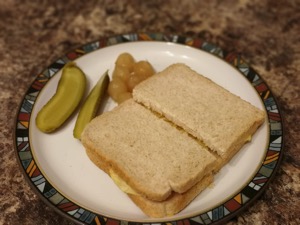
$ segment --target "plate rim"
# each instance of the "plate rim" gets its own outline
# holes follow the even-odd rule
[[[264,181],[257,186],[258,190],[243,204],[237,205],[231,197],[225,198],[220,206],[213,208],[192,218],[186,218],[168,221],[171,223],[180,225],[183,221],[196,224],[216,224],[223,223],[242,212],[251,205],[265,190],[274,177],[280,165],[282,158],[284,147],[284,127],[282,115],[280,108],[272,92],[267,84],[263,79],[251,66],[246,63],[241,54],[235,51],[227,52],[214,44],[197,37],[183,36],[175,34],[153,33],[130,33],[101,38],[77,47],[54,61],[41,72],[37,74],[22,98],[17,111],[15,119],[13,138],[15,151],[20,168],[26,180],[30,185],[31,189],[48,205],[61,215],[79,224],[97,224],[97,222],[102,224],[123,223],[156,224],[161,222],[156,222],[124,221],[100,215],[83,208],[65,197],[61,194],[53,187],[52,188],[64,198],[62,204],[56,204],[46,197],[32,178],[33,175],[40,176],[45,177],[36,165],[30,146],[29,128],[31,111],[29,106],[27,105],[30,98],[37,97],[39,93],[56,72],[60,70],[65,63],[72,61],[91,52],[107,47],[128,42],[153,41],[167,42],[175,44],[181,44],[201,50],[214,55],[220,58],[226,63],[236,68],[241,74],[245,76],[260,97],[267,115],[267,119],[269,123],[269,134],[264,159],[254,174],[256,174],[263,169],[265,164],[269,166],[269,176],[264,176]],[[271,131],[282,133],[274,136],[280,136],[279,150],[275,145],[278,155],[267,157],[271,146]],[[72,207],[78,210],[83,210],[82,214],[77,218],[64,208],[58,208],[63,204]],[[48,73],[48,80],[45,82],[39,80],[39,76],[51,71],[49,70],[54,68],[52,76]],[[231,212],[224,213],[224,207],[228,210],[224,205],[232,200],[233,207]],[[251,192],[249,188],[250,183],[247,182],[237,191],[239,196],[246,187]],[[272,130],[272,123],[276,123],[280,125],[281,130]],[[275,106],[276,113],[272,112],[272,109],[268,110],[267,107]],[[85,219],[81,217],[84,213],[89,214]],[[252,182],[256,176],[249,178]],[[164,224],[169,222],[162,218]],[[35,102],[34,100],[31,109],[32,110]],[[27,141],[26,138],[26,130],[27,128]],[[29,107],[29,111],[24,110]],[[37,92],[36,96],[30,94],[34,94]],[[234,195],[237,196],[235,191]],[[28,127],[26,128],[26,122]]]

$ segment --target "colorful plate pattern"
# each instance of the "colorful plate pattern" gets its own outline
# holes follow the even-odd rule
[[[121,221],[96,214],[78,205],[65,197],[50,184],[41,172],[36,163],[31,150],[29,132],[30,118],[32,110],[38,95],[50,78],[68,62],[76,59],[86,54],[105,47],[126,42],[149,41],[156,41],[177,43],[194,47],[218,56],[234,66],[251,82],[263,101],[267,112],[269,124],[270,136],[266,154],[262,163],[256,174],[249,183],[245,185],[242,189],[231,198],[227,200],[220,205],[192,218],[188,218],[177,221],[164,222],[160,224],[185,225],[210,224],[223,223],[239,213],[260,195],[271,179],[279,165],[283,150],[283,129],[282,118],[277,103],[268,86],[256,72],[242,59],[241,55],[235,52],[227,52],[216,46],[201,39],[175,35],[167,35],[159,33],[135,33],[100,39],[92,43],[87,44],[67,54],[53,63],[40,74],[36,78],[26,93],[18,112],[15,130],[15,146],[18,158],[22,169],[29,182],[45,201],[51,205],[60,213],[76,222],[83,224],[96,225],[136,224],[135,222]]]

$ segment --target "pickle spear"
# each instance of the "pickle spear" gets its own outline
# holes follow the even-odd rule
[[[100,104],[107,89],[109,83],[109,79],[108,72],[107,70],[101,77],[91,91],[88,96],[80,110],[79,113],[73,132],[73,136],[78,139],[80,139],[82,131],[83,131],[87,123],[89,123],[95,116],[99,108]]]
[[[38,113],[36,119],[36,124],[40,131],[47,133],[52,132],[61,126],[70,116],[74,111],[79,104],[83,97],[85,92],[86,86],[86,79],[85,75],[81,69],[73,62],[69,62],[63,68],[61,77],[58,84],[56,92],[52,97],[46,104]]]

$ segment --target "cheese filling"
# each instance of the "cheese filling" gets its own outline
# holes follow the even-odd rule
[[[110,176],[116,185],[124,192],[128,194],[137,195],[139,195],[136,191],[129,186],[126,182],[113,171],[113,169],[110,169],[109,172]]]
[[[249,135],[246,140],[246,142],[251,142],[252,138],[252,135]]]

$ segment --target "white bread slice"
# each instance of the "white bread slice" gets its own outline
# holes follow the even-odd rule
[[[187,191],[213,170],[216,157],[211,153],[195,139],[190,137],[185,131],[178,129],[168,122],[156,115],[146,108],[130,99],[109,112],[102,114],[91,121],[84,130],[81,139],[82,143],[87,150],[87,152],[92,161],[97,161],[95,164],[108,173],[111,169],[139,194],[148,199],[156,201],[161,201],[165,200],[170,196],[172,192],[183,193]]]
[[[264,112],[253,106],[210,80],[194,71],[187,66],[179,63],[170,66],[161,72],[142,82],[134,88],[133,93],[134,100],[141,104],[162,115],[172,122],[203,142],[212,150],[222,157],[224,164],[238,151],[264,121],[265,117]]]

